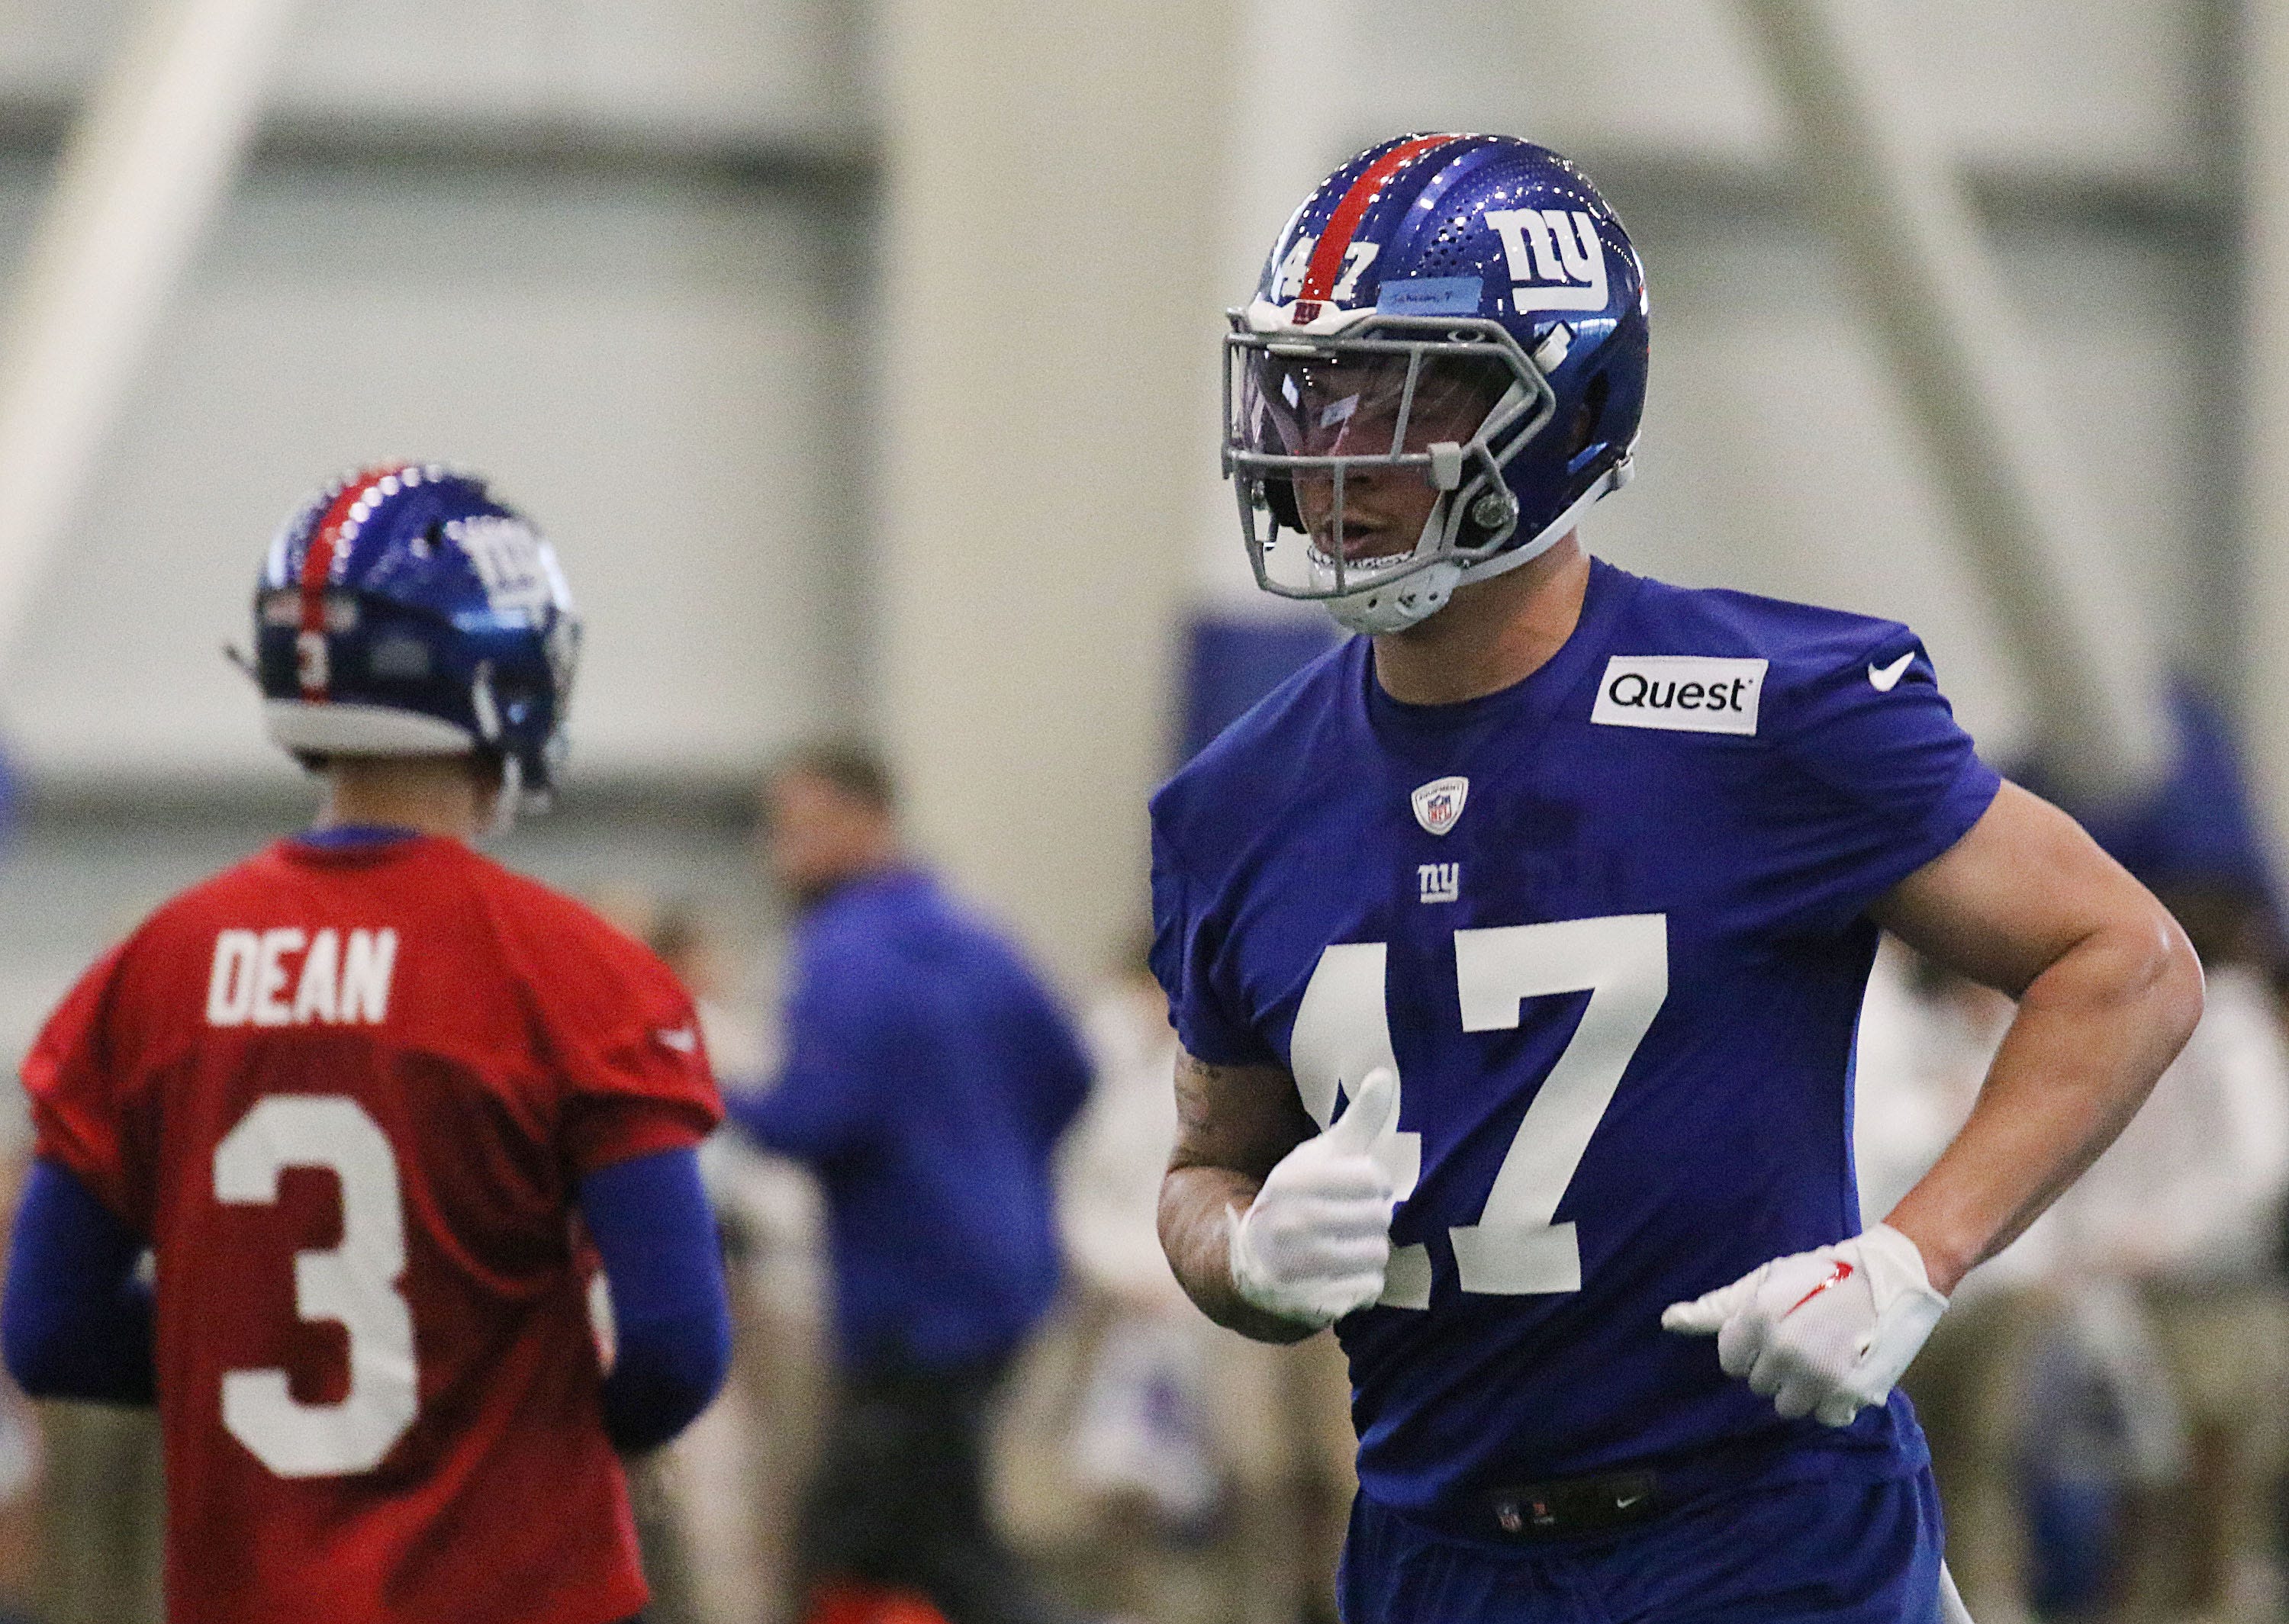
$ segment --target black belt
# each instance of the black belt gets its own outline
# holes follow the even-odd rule
[[[1606,1475],[1502,1487],[1487,1491],[1478,1498],[1481,1532],[1499,1539],[1524,1542],[1573,1538],[1624,1529],[1647,1522],[1667,1508],[1661,1476],[1649,1470],[1632,1470]]]

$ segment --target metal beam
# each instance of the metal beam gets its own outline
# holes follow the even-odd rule
[[[292,0],[150,0],[120,56],[63,147],[51,204],[36,235],[0,348],[0,661],[4,659],[50,556],[64,535],[147,346],[205,224],[227,190],[253,132],[266,71],[291,14]]]
[[[2125,795],[2153,782],[2166,767],[2170,743],[2162,667],[2153,627],[2108,559],[2108,536],[2064,450],[2022,328],[1978,229],[1960,175],[1936,138],[1937,121],[1916,102],[1912,60],[1889,36],[1890,20],[1878,0],[1740,0],[1739,6],[1796,131],[1796,159],[1890,357],[1977,570],[2020,640],[2014,652],[2037,705],[2046,754],[2061,777],[2088,796]]]

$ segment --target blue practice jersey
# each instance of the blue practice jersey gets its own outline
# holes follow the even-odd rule
[[[1922,1456],[1911,1414],[1898,1397],[1839,1431],[1791,1421],[1719,1370],[1713,1342],[1662,1333],[1660,1313],[1778,1256],[1846,1238],[1860,1230],[1849,1146],[1853,1036],[1878,934],[1863,910],[1971,828],[1999,784],[1952,717],[1918,641],[1900,625],[1727,592],[1682,590],[1594,562],[1579,627],[1552,660],[1512,689],[1452,706],[1403,705],[1376,684],[1369,642],[1357,638],[1307,668],[1233,726],[1154,798],[1155,964],[1185,1049],[1208,1063],[1283,1065],[1321,1125],[1378,1063],[1401,1079],[1397,1120],[1378,1148],[1401,1193],[1385,1298],[1337,1326],[1352,1364],[1362,1487],[1379,1502],[1444,1520],[1476,1492],[1740,1443],[1828,1452],[1834,1470],[1895,1471]]]
[[[1007,1357],[1049,1306],[1060,1272],[1050,1163],[1057,1141],[1086,1099],[1091,1074],[1077,1036],[1060,1007],[1013,944],[919,872],[895,870],[848,882],[804,916],[796,931],[785,1022],[786,1063],[770,1093],[731,1103],[735,1118],[769,1148],[811,1165],[825,1192],[839,1341],[845,1366],[944,1369]]]

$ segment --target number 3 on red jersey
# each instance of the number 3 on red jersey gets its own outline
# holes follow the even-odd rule
[[[275,1367],[227,1371],[221,1386],[222,1418],[227,1429],[278,1477],[291,1478],[346,1475],[372,1469],[411,1427],[417,1413],[418,1382],[411,1312],[397,1286],[407,1260],[397,1160],[386,1134],[359,1103],[347,1096],[275,1095],[256,1103],[218,1145],[214,1156],[214,1195],[223,1204],[272,1205],[277,1200],[281,1170],[299,1166],[330,1170],[339,1182],[343,1239],[334,1248],[298,1252],[293,1259],[297,1311],[303,1320],[339,1322],[348,1333],[349,1391],[334,1404],[304,1404],[291,1397],[287,1373]]]
[[[1555,1223],[1553,1216],[1626,1068],[1666,999],[1668,985],[1666,915],[1642,913],[1454,932],[1462,1029],[1472,1032],[1515,1029],[1525,999],[1587,991],[1591,994],[1575,1031],[1536,1091],[1490,1189],[1479,1222],[1448,1230],[1463,1291],[1490,1294],[1567,1293],[1581,1290],[1580,1254],[1573,1222]],[[1397,1071],[1384,992],[1385,943],[1332,944],[1324,950],[1300,1004],[1290,1045],[1291,1067],[1306,1109],[1324,1127],[1332,1117],[1339,1082],[1352,1091],[1377,1064]],[[1426,1247],[1394,1247],[1383,1306],[1428,1309],[1432,1270]],[[1420,1172],[1420,1134],[1400,1132],[1403,1091],[1377,1151],[1402,1199],[1411,1193]]]

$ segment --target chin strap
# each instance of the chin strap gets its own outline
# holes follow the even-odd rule
[[[522,798],[521,765],[514,754],[504,754],[501,760],[501,779],[490,817],[477,837],[479,844],[490,845],[503,840],[514,830]]]
[[[1322,601],[1331,615],[1346,630],[1368,636],[1399,632],[1422,622],[1444,607],[1458,588],[1498,577],[1543,555],[1576,528],[1584,512],[1599,498],[1628,483],[1634,469],[1626,453],[1528,543],[1472,564],[1448,556],[1438,558],[1396,578]]]

